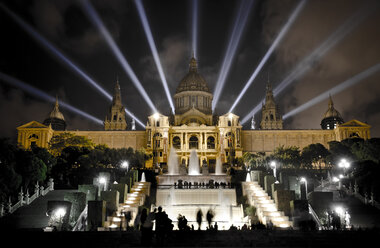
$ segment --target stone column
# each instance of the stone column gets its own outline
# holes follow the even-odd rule
[[[49,184],[50,190],[54,190],[54,183],[53,178],[50,178],[49,180]]]
[[[38,180],[35,186],[35,190],[34,193],[38,195],[36,195],[38,198],[39,194],[39,189]]]
[[[28,197],[30,197],[28,189],[27,189],[25,197],[25,201],[26,205],[29,205],[30,203],[30,198]]]
[[[23,200],[24,198],[22,188],[21,189],[20,193],[19,191],[19,195],[18,199],[20,202],[20,206],[24,205],[23,204]]]

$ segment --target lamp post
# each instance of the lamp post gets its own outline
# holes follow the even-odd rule
[[[121,167],[124,171],[124,175],[126,175],[128,171],[129,167],[129,162],[124,160],[123,162],[122,160],[120,167],[121,165]]]
[[[344,176],[346,176],[346,170],[350,167],[350,163],[345,159],[343,157],[343,160],[342,158],[338,164],[339,168],[343,168]]]
[[[341,186],[341,181],[338,177],[334,177],[333,176],[332,181],[336,183],[337,181],[338,183],[338,188],[341,189],[342,184]]]
[[[276,183],[278,183],[276,173],[276,162],[275,161],[271,161],[270,164],[271,169],[272,167],[274,177],[276,181]]]
[[[308,191],[307,184],[307,179],[304,177],[303,176],[300,180],[300,182],[304,183],[305,185],[306,197],[306,201],[307,199],[307,195]]]
[[[98,180],[100,184],[104,185],[103,188],[104,190],[102,191],[106,191],[106,189],[107,179],[104,177],[100,177]]]

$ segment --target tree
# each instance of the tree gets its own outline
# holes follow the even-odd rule
[[[348,160],[353,160],[354,157],[352,153],[349,145],[351,144],[347,141],[345,142],[332,141],[327,144],[329,144],[329,148],[330,156],[329,154],[326,161],[332,164],[336,164],[343,158],[350,159]]]
[[[364,161],[369,160],[379,164],[380,160],[380,152],[379,154],[380,148],[380,139],[376,138],[371,139],[367,140],[362,140],[358,142],[353,143],[350,147],[350,150],[355,157],[358,161]]]
[[[53,136],[49,143],[49,151],[55,156],[59,156],[63,150],[67,147],[71,146],[78,147],[84,147],[90,149],[94,148],[95,144],[89,139],[84,136],[79,136],[71,133],[65,132]]]
[[[25,150],[19,149],[16,153],[16,172],[22,176],[24,187],[28,187],[32,181],[34,183],[38,182],[42,182],[46,179],[47,173],[47,167],[43,160],[37,156],[30,150]]]
[[[16,163],[15,160],[15,155],[17,151],[17,147],[10,142],[9,139],[0,138],[0,202],[4,202],[7,201],[9,196],[17,193],[22,181],[22,177],[15,170]]]
[[[330,153],[329,152],[322,144],[318,143],[316,144],[311,144],[303,148],[301,155],[302,164],[307,168],[313,168],[313,165],[317,165],[320,169],[322,168],[322,164],[325,163],[327,158]]]
[[[275,149],[273,156],[274,159],[279,162],[284,166],[287,166],[295,168],[299,168],[300,164],[300,152],[299,148],[294,146],[288,147],[280,146]]]

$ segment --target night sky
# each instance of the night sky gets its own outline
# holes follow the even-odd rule
[[[311,68],[278,95],[276,99],[282,115],[324,92],[380,62],[380,1],[348,0],[309,0],[291,27],[268,60],[233,112],[243,118],[263,99],[268,78],[274,89],[301,61],[323,42],[348,19],[367,4],[371,9],[357,26],[321,57],[313,61]],[[98,30],[89,19],[79,1],[69,0],[37,0],[29,1],[14,0],[2,2],[4,6],[18,15],[67,56],[111,95],[118,75],[124,106],[145,124],[149,115],[154,114],[122,68]],[[109,109],[110,101],[45,49],[0,8],[0,29],[2,33],[0,40],[0,72],[12,76],[68,103],[103,121]],[[219,115],[227,112],[276,37],[299,1],[295,0],[255,0],[252,6],[216,110]],[[118,0],[99,0],[91,2],[156,107],[163,114],[170,115],[170,107],[148,44],[134,1]],[[192,51],[192,2],[188,0],[142,0],[172,97],[180,81],[186,75]],[[197,54],[198,70],[204,77],[213,92],[220,71],[241,1],[228,0],[199,0]],[[371,137],[380,137],[380,70],[349,88],[332,96],[335,108],[339,111],[345,121],[355,119],[371,124]],[[0,79],[0,111],[1,121],[0,136],[16,137],[16,127],[33,120],[42,122],[53,108],[53,104],[40,99]],[[328,105],[327,99],[284,121],[284,129],[320,129],[320,123]],[[61,108],[70,130],[102,130],[102,126]],[[255,116],[256,124],[261,120],[258,112]],[[243,126],[249,129],[249,121]],[[138,130],[143,130],[142,126],[136,125]],[[131,117],[127,116],[129,126]]]

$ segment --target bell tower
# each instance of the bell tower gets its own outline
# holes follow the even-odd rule
[[[275,102],[272,90],[272,86],[268,83],[267,87],[266,88],[266,95],[265,104],[263,104],[262,109],[262,118],[260,124],[260,128],[264,130],[279,129],[283,129],[283,122],[282,117],[279,113],[278,107]]]
[[[105,119],[104,124],[105,131],[106,130],[126,130],[127,128],[126,116],[125,109],[121,102],[121,95],[119,81],[117,78],[116,82],[113,95],[112,104],[109,112]]]

